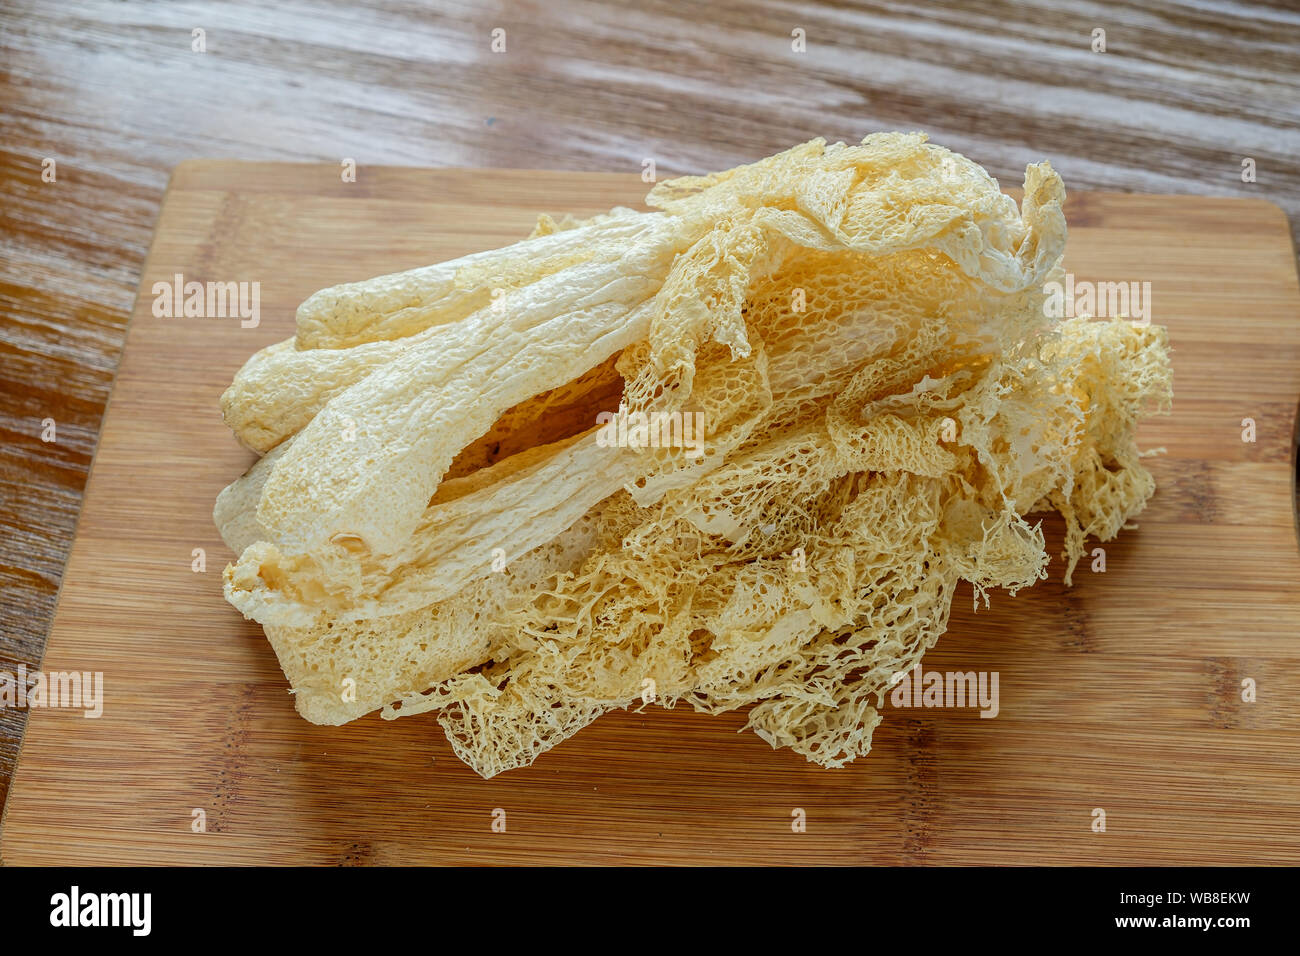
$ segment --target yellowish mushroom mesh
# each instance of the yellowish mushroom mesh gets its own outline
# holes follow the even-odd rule
[[[1134,438],[1140,415],[1168,409],[1172,393],[1165,330],[1124,320],[1047,319],[1042,285],[1060,272],[1065,239],[1062,183],[1047,163],[1029,167],[1019,208],[978,166],[913,134],[877,134],[854,146],[813,141],[748,167],[660,184],[647,197],[658,213],[620,211],[588,221],[541,219],[532,239],[547,255],[530,257],[513,248],[316,294],[300,313],[299,337],[256,356],[225,398],[226,414],[243,441],[276,450],[222,494],[215,518],[240,558],[226,570],[227,599],[264,626],[307,719],[337,724],[380,708],[387,718],[434,710],[458,756],[485,777],[527,764],[608,710],[650,703],[718,713],[748,707],[748,726],[768,742],[834,768],[867,753],[892,676],[913,666],[944,631],[958,584],[1015,592],[1045,577],[1049,555],[1032,511],[1057,510],[1065,517],[1066,583],[1090,536],[1110,540],[1155,491]],[[627,447],[605,441],[618,433],[601,412],[702,422],[696,446]],[[510,290],[489,302],[475,283]]]

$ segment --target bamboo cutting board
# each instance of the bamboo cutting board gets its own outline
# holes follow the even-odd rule
[[[528,233],[537,211],[592,213],[637,201],[647,188],[634,176],[504,171],[362,169],[357,183],[342,184],[337,167],[197,161],[177,167],[162,210],[98,450],[43,669],[104,672],[104,716],[88,720],[77,710],[33,710],[0,839],[5,864],[88,863],[418,864],[423,863],[1300,863],[1300,571],[1293,504],[1293,438],[1300,387],[1300,299],[1286,217],[1267,202],[1081,193],[1070,200],[1068,265],[1079,281],[1150,280],[1154,320],[1168,326],[1174,351],[1175,414],[1143,424],[1143,444],[1168,449],[1151,463],[1160,489],[1137,527],[1107,545],[1104,573],[1080,566],[1073,589],[1064,589],[1056,557],[1048,581],[973,614],[969,588],[960,590],[948,633],[925,661],[926,670],[998,671],[1001,712],[987,721],[974,710],[887,708],[872,755],[841,771],[824,771],[739,730],[745,718],[658,709],[610,714],[528,767],[485,782],[454,758],[432,715],[320,728],[298,718],[268,643],[221,598],[221,569],[230,557],[210,519],[214,496],[252,461],[221,423],[217,397],[253,350],[291,334],[294,307],[315,289],[504,244]],[[179,273],[187,280],[261,282],[261,325],[242,329],[238,319],[155,319],[151,287]],[[1048,520],[1049,546],[1059,552],[1060,525]],[[206,572],[192,571],[194,548],[206,551]],[[1244,679],[1258,686],[1254,703],[1241,700]],[[1243,441],[1244,418],[1255,420],[1256,441]],[[1096,809],[1105,810],[1106,832],[1093,831]]]

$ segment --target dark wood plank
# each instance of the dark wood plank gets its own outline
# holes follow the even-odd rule
[[[921,128],[1015,183],[1027,162],[1050,156],[1072,187],[1266,198],[1300,214],[1300,16],[1292,3],[1123,3],[1068,6],[1050,2],[954,2],[906,9],[879,2],[825,4],[535,1],[488,9],[467,0],[429,6],[384,0],[362,6],[343,0],[278,7],[244,1],[188,4],[13,0],[0,11],[0,574],[0,670],[39,662],[131,304],[169,169],[194,156],[337,162],[346,156],[370,164],[489,166],[638,172],[652,158],[660,176],[728,167],[816,135],[852,139],[874,129]],[[6,793],[25,714],[0,711],[0,800]],[[1240,162],[1247,155],[1257,162],[1258,182],[1240,182]],[[41,182],[42,159],[57,160],[57,183]],[[41,421],[56,419],[58,442],[41,442]],[[491,30],[506,29],[506,53],[491,52]],[[1106,29],[1107,53],[1089,49],[1094,28]],[[206,53],[191,52],[192,29],[206,29]],[[790,49],[795,28],[806,30],[806,53]]]

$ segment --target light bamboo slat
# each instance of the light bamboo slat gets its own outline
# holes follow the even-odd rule
[[[957,710],[887,712],[872,754],[844,771],[824,771],[739,730],[744,718],[652,709],[607,716],[530,767],[485,782],[454,758],[431,714],[386,723],[374,715],[342,728],[315,727],[297,716],[269,645],[220,598],[220,570],[229,556],[210,520],[213,497],[251,462],[222,424],[217,397],[253,350],[290,334],[295,305],[321,286],[428,263],[521,238],[539,211],[593,213],[644,195],[636,176],[544,172],[367,168],[355,185],[339,182],[338,167],[199,161],[177,167],[163,208],[103,431],[43,668],[105,671],[107,703],[98,721],[57,709],[33,711],[0,840],[4,863],[1063,863],[1300,863],[1300,567],[1292,502],[1293,438],[1300,385],[1300,301],[1287,220],[1264,201],[1090,193],[1071,198],[1068,264],[1078,279],[1151,281],[1156,321],[1168,325],[1174,350],[1175,415],[1143,425],[1143,443],[1169,449],[1151,464],[1161,489],[1135,528],[1108,545],[1105,575],[1079,568],[1074,589],[1063,588],[1057,559],[1050,580],[974,614],[966,587],[927,669],[999,671],[1002,713],[991,721]],[[179,272],[188,280],[261,281],[262,325],[243,330],[236,319],[155,319],[150,286]],[[1240,681],[1256,678],[1259,701],[1241,702]],[[207,573],[190,571],[192,548],[207,549]],[[1242,418],[1257,420],[1258,441],[1242,443]],[[207,833],[191,832],[193,809],[207,811]],[[1090,830],[1096,807],[1108,811],[1107,833]],[[807,832],[791,831],[793,808],[807,812]],[[506,810],[507,832],[492,833],[493,809]],[[1048,521],[1049,541],[1059,550],[1059,523]]]

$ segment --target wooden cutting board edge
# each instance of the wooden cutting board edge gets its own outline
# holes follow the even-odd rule
[[[190,159],[177,164],[173,169],[155,220],[154,233],[141,272],[141,278],[150,275],[159,237],[157,226],[166,210],[168,200],[174,189],[200,189],[204,176],[215,169],[254,166],[286,173],[293,171],[320,172],[328,179],[337,179],[338,171],[335,166],[312,163],[269,163],[224,159]],[[100,441],[112,410],[119,383],[116,376],[137,324],[136,317],[147,294],[141,282],[128,320],[111,390],[102,415],[94,455],[78,510],[77,523],[78,532],[87,497],[94,486]],[[1191,204],[1209,202],[1242,208],[1244,204],[1266,207],[1260,211],[1281,221],[1281,232],[1286,235],[1292,261],[1296,260],[1296,251],[1287,216],[1280,206],[1268,200],[1180,194],[1142,194],[1156,200]],[[1300,395],[1297,407],[1292,411],[1291,512],[1294,537],[1300,552],[1300,512],[1295,503],[1298,463],[1295,446],[1300,445]],[[425,167],[383,166],[366,168],[365,172],[383,178],[386,173],[432,172],[471,179],[485,171],[477,168],[459,167],[429,169]],[[1112,198],[1132,199],[1135,194],[1110,191],[1081,191],[1072,195],[1090,202],[1104,202]],[[61,573],[54,611],[51,617],[39,667],[43,666],[49,647],[49,638],[62,601],[65,575]],[[9,789],[10,796],[15,791],[26,753],[25,733]],[[586,176],[640,182],[639,177],[631,173],[590,172]],[[540,170],[521,170],[540,177],[572,175],[572,171]],[[4,835],[10,803],[7,799],[0,817],[0,837]],[[1300,296],[1300,274],[1292,269],[1291,284]],[[1300,342],[1300,314],[1296,314],[1294,337]],[[1019,199],[1020,188],[1003,188],[1005,193]],[[3,855],[4,840],[0,839],[0,867],[6,864]],[[287,178],[290,183],[302,181],[297,173]],[[72,548],[79,546],[75,530]],[[245,191],[252,193],[268,191],[254,188]]]

